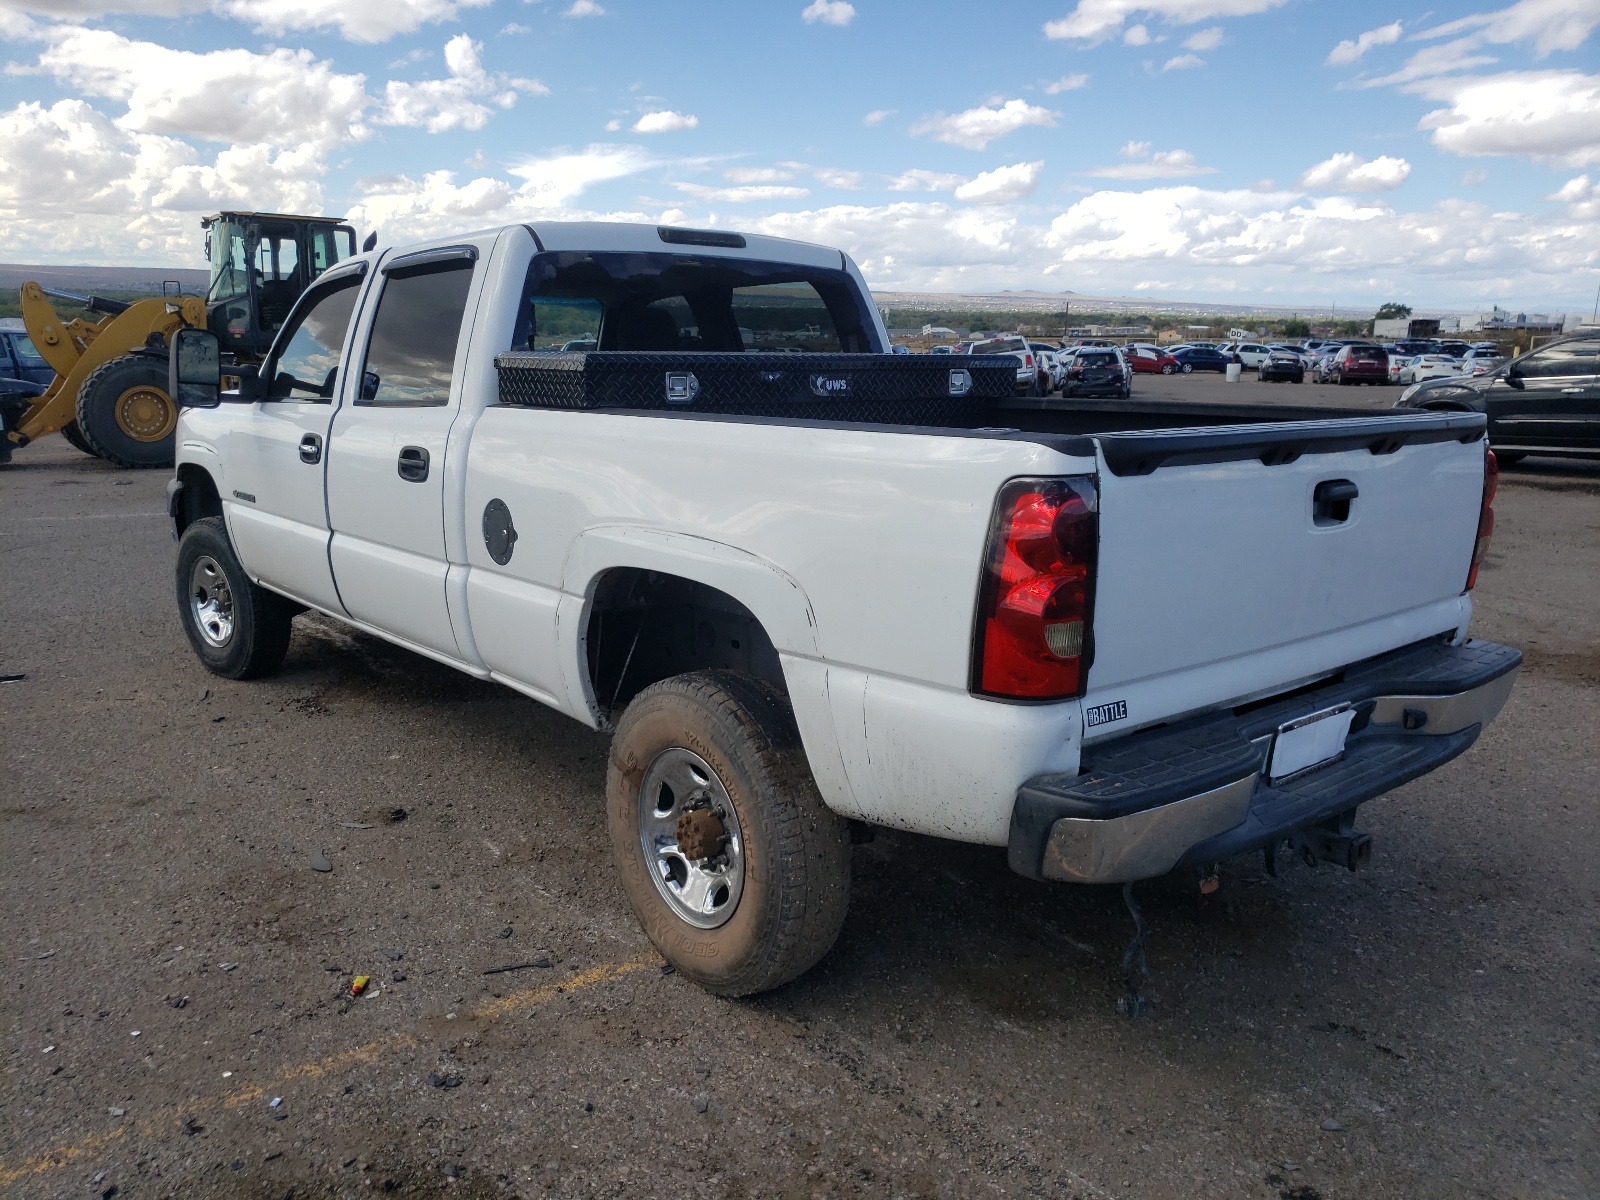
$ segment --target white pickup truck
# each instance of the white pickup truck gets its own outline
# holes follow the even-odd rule
[[[649,937],[676,968],[716,993],[747,994],[793,979],[827,953],[845,916],[853,822],[1008,848],[1011,866],[1026,877],[1123,884],[1261,849],[1358,864],[1368,845],[1350,824],[1357,806],[1462,754],[1508,697],[1520,653],[1468,637],[1471,589],[1491,531],[1495,470],[1478,413],[1286,415],[1283,409],[1016,398],[1011,358],[894,355],[859,271],[840,251],[771,238],[653,226],[541,222],[369,253],[331,268],[300,299],[264,365],[224,393],[215,339],[196,329],[173,339],[172,388],[182,410],[169,506],[179,541],[175,593],[190,642],[209,670],[235,679],[267,673],[283,659],[294,615],[312,608],[475,676],[500,682],[613,737],[605,802],[620,875]]]

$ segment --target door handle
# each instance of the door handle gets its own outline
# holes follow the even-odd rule
[[[319,435],[308,433],[301,438],[299,445],[299,457],[302,462],[311,465],[317,464],[321,461],[323,442]]]
[[[416,446],[405,446],[400,452],[398,460],[398,473],[401,478],[410,482],[423,482],[427,480],[429,472],[430,458],[429,452],[424,448]]]
[[[1581,394],[1587,389],[1580,387],[1569,387],[1560,389],[1562,394]]]
[[[1317,484],[1313,492],[1313,520],[1315,525],[1324,526],[1342,523],[1349,519],[1352,502],[1359,496],[1359,488],[1352,480],[1324,480]]]

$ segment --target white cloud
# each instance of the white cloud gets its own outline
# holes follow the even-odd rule
[[[1432,28],[1417,35],[1419,39],[1457,36],[1464,33],[1489,44],[1506,44],[1532,39],[1538,56],[1543,57],[1556,50],[1578,48],[1600,23],[1600,7],[1591,0],[1521,0],[1507,8],[1488,13],[1469,15]]]
[[[1122,40],[1126,44],[1132,46],[1143,46],[1151,43],[1152,38],[1147,27],[1143,24],[1136,24],[1125,29]]]
[[[128,39],[110,31],[60,25],[47,31],[40,68],[87,94],[122,101],[128,110],[116,123],[129,132],[190,136],[228,144],[312,145],[325,149],[366,136],[362,116],[372,100],[365,90],[365,76],[334,73],[330,62],[316,60],[309,50],[276,49],[262,55],[238,48],[196,53]]]
[[[1347,65],[1360,59],[1367,51],[1375,46],[1391,44],[1398,41],[1402,33],[1402,22],[1395,22],[1363,32],[1357,38],[1341,40],[1328,54],[1326,62],[1331,65]]]
[[[888,117],[894,114],[898,110],[892,109],[878,109],[867,113],[863,118],[863,124],[870,127],[880,124]]]
[[[1570,180],[1554,193],[1550,194],[1546,199],[1565,204],[1571,217],[1581,219],[1600,219],[1600,181],[1591,184],[1589,175],[1583,174]]]
[[[593,185],[634,175],[657,166],[661,163],[640,146],[593,144],[578,152],[568,152],[524,160],[509,168],[509,172],[525,181],[518,192],[531,203],[548,209],[567,205]]]
[[[415,82],[390,81],[385,85],[384,106],[375,119],[379,124],[422,127],[432,134],[454,129],[478,130],[486,125],[492,110],[480,101],[485,99],[501,109],[513,107],[520,91],[547,95],[548,89],[537,81],[509,79],[486,72],[481,61],[482,45],[461,33],[445,44],[444,57],[449,74],[448,78]]]
[[[1448,105],[1426,113],[1418,127],[1432,132],[1433,143],[1441,150],[1465,156],[1523,154],[1575,168],[1600,162],[1600,77],[1566,69],[1437,79],[1416,84],[1404,89]]]
[[[1060,77],[1046,85],[1044,89],[1046,94],[1055,95],[1068,91],[1080,89],[1086,86],[1090,77],[1084,73],[1075,73]]]
[[[1204,60],[1195,54],[1188,53],[1167,59],[1161,68],[1163,72],[1167,71],[1197,68],[1204,65]]]
[[[727,187],[716,187],[683,182],[677,182],[672,185],[679,190],[702,201],[739,203],[803,197],[810,194],[808,188],[793,185],[773,184]]]
[[[1115,34],[1133,13],[1146,13],[1161,17],[1174,24],[1194,24],[1215,18],[1254,15],[1282,5],[1287,0],[1078,0],[1074,10],[1065,17],[1048,23],[1042,28],[1049,39],[1100,42]]]
[[[966,177],[956,174],[934,172],[919,168],[913,168],[891,178],[887,185],[888,190],[904,192],[927,191],[925,192],[950,191],[966,183]]]
[[[49,107],[29,102],[0,113],[0,160],[8,164],[0,179],[0,255],[15,261],[59,261],[64,252],[76,261],[199,262],[198,214],[231,207],[320,212],[324,206],[318,155],[312,146],[233,145],[206,162],[188,143],[170,136],[128,132],[81,99],[66,99]]]
[[[1192,177],[1215,173],[1216,168],[1199,165],[1191,152],[1184,150],[1161,151],[1144,158],[1150,146],[1150,142],[1129,142],[1119,151],[1125,156],[1145,160],[1091,168],[1080,173],[1091,177],[1126,180],[1145,180]]]
[[[984,205],[1003,204],[1033,194],[1044,166],[1043,160],[1013,164],[982,173],[954,189],[955,199],[971,204]]]
[[[596,17],[606,15],[606,10],[594,0],[575,0],[563,13],[564,17],[575,18]]]
[[[608,132],[617,132],[621,130],[624,122],[619,118],[614,118],[607,121],[604,128]]]
[[[856,17],[856,9],[846,0],[814,0],[801,13],[803,19],[808,23],[822,23],[837,26],[846,26]]]
[[[1185,49],[1198,52],[1205,52],[1216,48],[1221,45],[1224,39],[1224,31],[1219,25],[1194,33],[1182,43]]]
[[[333,28],[349,40],[372,43],[384,41],[399,34],[412,32],[424,24],[458,19],[461,9],[486,6],[493,0],[383,0],[382,4],[368,0],[214,0],[212,7],[220,14],[251,24],[257,31],[278,34],[298,30]]]
[[[1381,156],[1368,161],[1353,153],[1342,152],[1316,164],[1303,173],[1299,181],[1299,188],[1311,191],[1348,193],[1386,191],[1399,186],[1408,178],[1412,165],[1404,158]]]
[[[524,35],[532,32],[531,27],[517,22],[509,22],[499,32],[501,36]]]
[[[679,113],[671,110],[661,110],[644,113],[632,126],[633,131],[639,133],[658,133],[678,131],[695,128],[699,123],[697,116]]]
[[[863,177],[861,172],[842,168],[818,167],[812,169],[813,177],[826,186],[846,190],[854,190],[862,187]]]
[[[1495,56],[1472,53],[1478,42],[1472,38],[1463,38],[1452,42],[1426,47],[1416,52],[1398,69],[1385,75],[1360,81],[1359,86],[1366,88],[1385,86],[1397,86],[1436,76],[1462,72],[1497,62]]]
[[[929,134],[939,141],[973,150],[982,150],[992,141],[1026,126],[1055,126],[1058,114],[1040,106],[1032,105],[1021,99],[1007,100],[998,107],[980,106],[951,115],[940,113],[922,119],[911,127],[912,134]]]
[[[792,170],[774,167],[734,167],[724,169],[722,173],[725,179],[737,184],[771,183],[791,180],[795,176]]]
[[[1482,169],[1471,169],[1463,173],[1461,180],[1461,185],[1467,187],[1479,186],[1489,178],[1489,171]]]
[[[1572,218],[1549,219],[1450,200],[1420,212],[1397,212],[1378,202],[1336,196],[1309,200],[1294,194],[1205,189],[1186,184],[1143,191],[1109,190],[1088,194],[1047,222],[1026,222],[1011,209],[969,208],[943,202],[908,200],[881,206],[847,205],[772,214],[755,225],[764,232],[842,247],[860,263],[874,286],[907,290],[993,291],[1002,288],[1068,289],[1094,295],[1127,295],[1141,281],[1158,280],[1162,290],[1208,301],[1227,297],[1289,304],[1335,294],[1379,302],[1401,288],[1414,302],[1459,305],[1516,296],[1518,304],[1558,307],[1582,302],[1582,290],[1570,281],[1592,270],[1600,223]]]

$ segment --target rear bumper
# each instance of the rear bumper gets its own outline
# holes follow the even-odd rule
[[[1012,869],[1032,878],[1088,883],[1116,883],[1156,877],[1182,866],[1210,863],[1269,844],[1352,809],[1440,766],[1466,750],[1506,701],[1521,663],[1520,651],[1493,643],[1472,640],[1458,647],[1435,643],[1408,648],[1350,667],[1338,677],[1307,691],[1242,712],[1214,714],[1088,748],[1077,775],[1038,775],[1020,787],[1010,824],[1009,857]],[[1288,721],[1345,702],[1356,711],[1343,758],[1298,776],[1269,783],[1264,773],[1276,730]]]

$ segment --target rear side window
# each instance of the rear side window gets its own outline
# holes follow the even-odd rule
[[[1600,343],[1571,343],[1544,348],[1522,360],[1517,366],[1518,374],[1529,377],[1565,377],[1594,375],[1597,370],[1597,354],[1600,350]]]
[[[333,397],[337,372],[361,280],[360,276],[353,275],[317,290],[309,308],[302,310],[283,350],[273,366],[269,394],[272,398],[308,401],[329,401]]]
[[[441,406],[448,403],[455,359],[474,263],[463,259],[406,272],[391,272],[384,283],[370,334],[358,405],[397,407]]]

